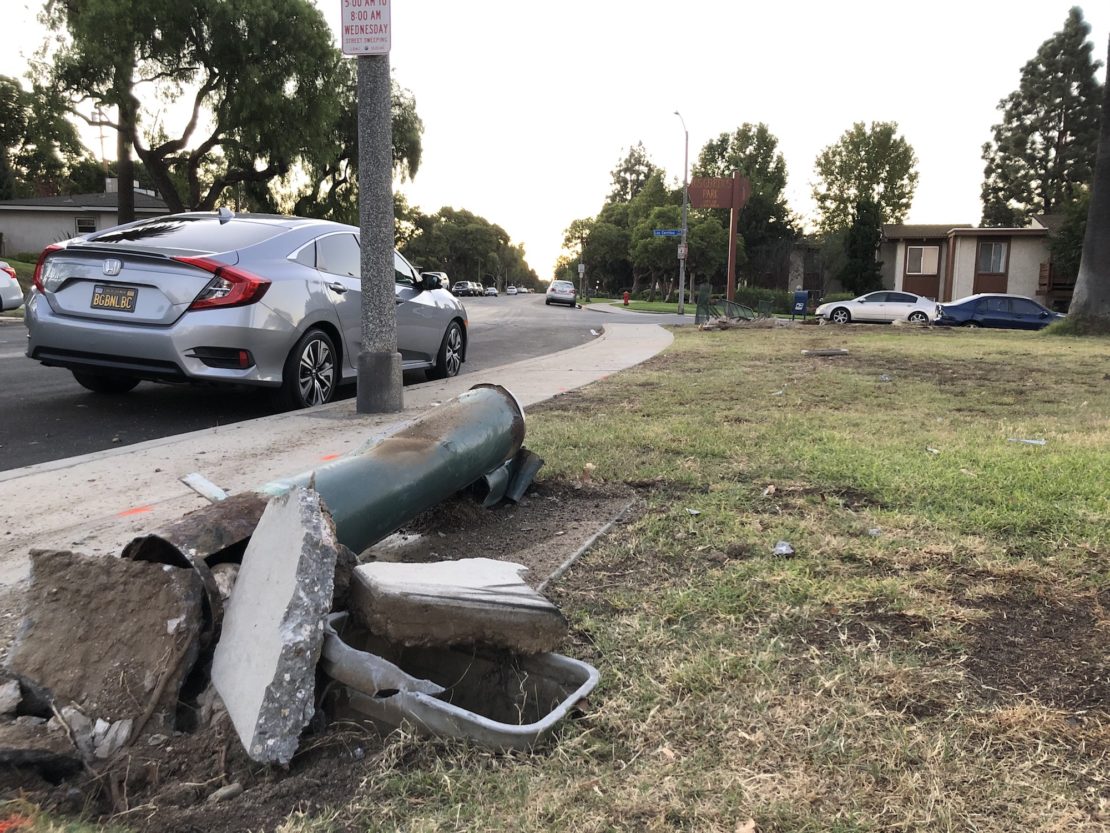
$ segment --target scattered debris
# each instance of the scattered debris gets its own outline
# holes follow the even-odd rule
[[[868,530],[868,535],[871,537],[879,537],[882,533],[882,529],[877,527],[873,527]]]
[[[773,496],[776,492],[777,488],[774,484],[770,484],[763,490],[763,497],[768,497]]]
[[[935,455],[939,455],[941,453],[940,449],[934,447],[928,446],[926,448],[927,453]]]
[[[297,748],[299,735],[314,714],[315,669],[323,642],[323,620],[331,606],[338,545],[335,530],[318,494],[308,489],[295,488],[269,503],[250,541],[224,617],[223,630],[213,657],[212,680],[248,753],[255,761],[288,764]]]
[[[358,623],[394,642],[407,645],[487,645],[529,654],[554,650],[566,635],[568,624],[559,609],[521,580],[524,565],[482,558],[427,564],[373,563],[356,567],[351,590],[350,610]]]
[[[695,517],[700,515],[701,511],[697,509],[691,508],[686,508],[686,512],[690,515]]]
[[[849,355],[849,350],[841,348],[834,348],[832,349],[816,349],[802,350],[802,355],[809,357],[836,357]]]
[[[783,557],[789,557],[795,555],[795,551],[790,543],[784,540],[779,540],[773,548],[773,555]]]
[[[785,392],[784,389],[780,389],[771,393],[770,396],[775,397],[779,396],[783,396]]]
[[[206,798],[208,803],[218,803],[236,798],[244,792],[242,784],[238,782],[234,782],[218,789]]]
[[[893,378],[887,374],[883,374],[879,376],[879,382],[884,383],[892,382]]]
[[[17,709],[22,701],[22,697],[19,682],[15,679],[9,679],[0,685],[0,717],[7,717],[15,714]]]
[[[181,482],[188,486],[203,497],[214,503],[228,499],[228,493],[224,490],[214,484],[202,475],[198,473],[192,473],[181,478]]]
[[[1038,446],[1045,446],[1048,440],[1042,439],[1009,438],[1009,442],[1019,443]]]

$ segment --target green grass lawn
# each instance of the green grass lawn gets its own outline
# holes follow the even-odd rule
[[[527,444],[547,461],[540,480],[575,482],[583,476],[637,493],[638,507],[550,589],[573,626],[567,653],[598,666],[602,678],[581,718],[565,723],[557,739],[533,755],[498,755],[459,744],[397,735],[367,742],[361,790],[341,807],[286,819],[279,830],[716,831],[807,831],[1105,831],[1110,808],[1110,341],[1007,332],[825,327],[677,332],[672,348],[644,365],[530,409]],[[812,358],[804,349],[847,348],[843,358]],[[791,543],[793,557],[772,554],[778,541]]]

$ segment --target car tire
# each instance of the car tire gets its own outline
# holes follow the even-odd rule
[[[333,399],[338,385],[340,372],[338,358],[333,341],[324,331],[312,327],[299,339],[287,358],[283,370],[282,386],[277,392],[277,405],[289,411],[328,403]]]
[[[919,311],[915,311],[909,315],[908,320],[913,323],[928,323],[928,316],[926,313]]]
[[[978,329],[982,326],[977,322],[973,321],[967,321],[964,326],[970,329]]]
[[[545,305],[551,305],[551,303],[550,299],[545,299]]]
[[[138,379],[124,376],[95,374],[76,371],[72,371],[75,380],[83,387],[92,392],[109,395],[120,395],[128,393],[140,383]]]
[[[429,379],[442,379],[457,376],[461,368],[464,349],[464,342],[461,325],[456,321],[452,321],[446,330],[438,352],[435,365],[427,370],[426,374]]]
[[[851,322],[851,315],[848,309],[842,308],[836,308],[829,314],[829,320],[838,324],[846,324]]]

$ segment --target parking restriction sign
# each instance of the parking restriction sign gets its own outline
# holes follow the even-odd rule
[[[341,44],[343,55],[374,55],[389,54],[391,47],[391,23],[390,0],[341,0]]]

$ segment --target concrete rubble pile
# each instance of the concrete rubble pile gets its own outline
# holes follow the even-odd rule
[[[357,555],[439,502],[466,489],[484,506],[520,500],[543,461],[523,447],[524,415],[516,400],[501,387],[479,386],[339,461],[213,504],[130,543],[119,558],[96,558],[69,552],[35,552],[24,620],[0,678],[0,766],[29,767],[50,780],[109,767],[141,738],[203,729],[226,714],[252,760],[286,766],[317,711],[388,727],[408,722],[427,732],[467,737],[498,748],[528,748],[542,738],[597,682],[596,670],[555,653],[568,625],[558,609],[524,582],[522,565],[485,558],[427,564],[358,563]]]

